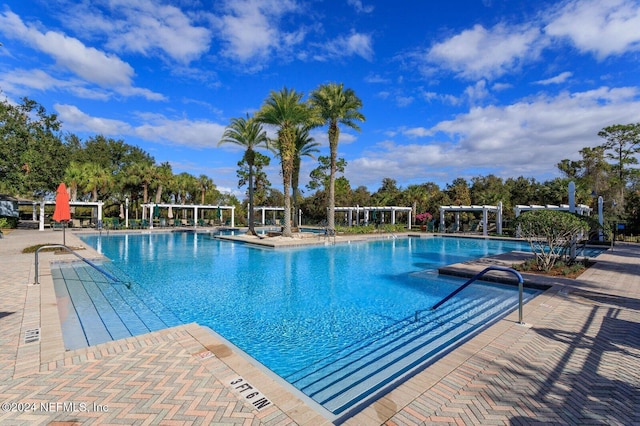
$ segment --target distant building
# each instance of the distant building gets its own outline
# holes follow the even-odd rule
[[[12,217],[19,218],[18,199],[7,195],[0,194],[0,217]]]

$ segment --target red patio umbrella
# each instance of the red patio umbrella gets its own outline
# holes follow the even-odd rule
[[[65,232],[66,224],[71,218],[70,208],[69,201],[69,194],[65,184],[61,183],[57,190],[55,208],[53,216],[53,220],[57,222],[61,222],[63,226],[63,245],[66,245],[66,241]]]

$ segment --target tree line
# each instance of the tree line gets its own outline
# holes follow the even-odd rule
[[[543,182],[523,176],[504,179],[495,175],[477,176],[470,179],[457,178],[442,188],[433,181],[400,187],[393,177],[384,178],[376,191],[372,192],[362,185],[353,189],[343,173],[349,163],[336,155],[341,126],[359,130],[358,123],[366,120],[360,111],[362,103],[355,93],[341,84],[331,83],[318,86],[305,101],[302,93],[287,88],[271,92],[255,115],[232,119],[219,143],[234,143],[244,147],[245,151],[238,162],[238,186],[247,188],[245,201],[218,191],[212,178],[204,175],[194,176],[187,173],[174,174],[169,163],[158,164],[152,156],[135,146],[99,135],[82,140],[75,135],[63,132],[56,115],[47,113],[45,107],[26,97],[17,105],[4,101],[0,103],[0,193],[25,197],[41,198],[52,195],[61,180],[70,188],[72,200],[103,200],[106,205],[105,214],[116,216],[125,197],[129,197],[133,206],[149,202],[170,202],[180,204],[236,204],[239,224],[247,217],[247,204],[285,206],[284,231],[287,236],[297,224],[297,215],[288,213],[302,209],[305,223],[322,223],[330,229],[335,229],[334,206],[410,206],[415,214],[429,212],[438,221],[439,205],[494,205],[502,201],[505,221],[513,220],[513,207],[518,204],[566,204],[568,181],[576,182],[576,202],[596,207],[598,197],[603,197],[606,218],[611,221],[625,221],[630,232],[640,233],[640,173],[637,166],[640,149],[640,123],[608,126],[598,133],[604,140],[602,145],[580,149],[580,160],[562,160],[556,166],[563,176]],[[308,134],[314,127],[326,127],[330,145],[328,156],[317,156],[319,144]],[[300,163],[303,156],[317,160],[317,167],[311,172],[309,184],[303,189],[299,188]],[[273,159],[281,165],[282,191],[272,186],[263,170]],[[264,126],[275,126],[277,136],[273,141],[268,138]],[[466,213],[462,219],[471,221],[473,213]]]

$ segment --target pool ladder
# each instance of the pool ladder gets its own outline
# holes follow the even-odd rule
[[[434,310],[449,300],[465,288],[480,278],[486,273],[490,271],[498,271],[507,272],[513,274],[518,280],[519,299],[518,306],[518,324],[523,324],[523,286],[524,280],[520,273],[511,268],[499,266],[489,266],[471,278],[461,286],[445,297],[439,302],[432,306],[429,310]],[[416,321],[420,311],[416,311],[415,315]]]
[[[49,248],[60,248],[65,250],[74,255],[98,271],[110,280],[114,282],[125,284],[130,289],[130,283],[126,283],[116,277],[98,266],[89,260],[81,256],[76,252],[70,248],[65,245],[59,244],[54,244],[52,245],[48,245],[42,246],[37,249],[35,253],[35,277],[34,284],[39,284],[39,253],[42,249]]]

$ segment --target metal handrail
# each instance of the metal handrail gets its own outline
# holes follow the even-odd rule
[[[37,249],[35,253],[35,280],[34,284],[39,284],[39,262],[38,258],[40,250],[47,248],[61,248],[66,250],[80,259],[104,275],[112,281],[117,282],[122,282],[121,280],[99,267],[92,262],[85,258],[81,256],[73,250],[65,245],[55,244],[53,245],[48,245],[42,246]]]
[[[494,270],[512,273],[518,279],[519,297],[519,318],[518,323],[523,325],[523,286],[524,280],[520,273],[511,268],[499,266],[489,266],[471,278],[461,286],[437,303],[431,307],[431,311],[436,309],[472,283],[477,280],[487,272],[493,270]]]

